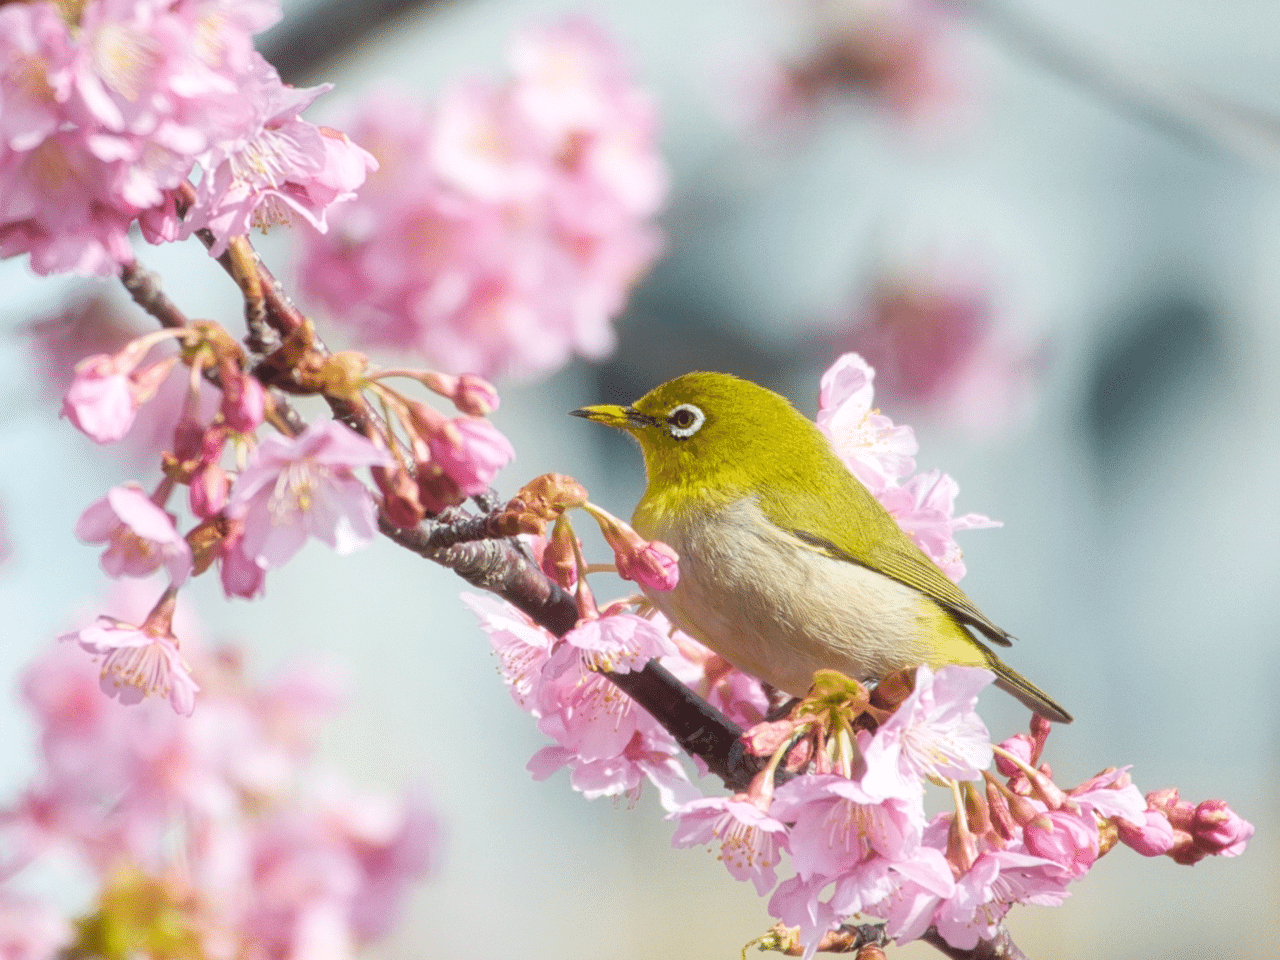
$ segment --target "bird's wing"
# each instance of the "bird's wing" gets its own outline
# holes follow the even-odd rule
[[[801,529],[791,529],[791,533],[807,546],[833,558],[867,567],[921,592],[945,608],[961,621],[974,627],[996,644],[1010,646],[1012,637],[987,618],[932,560],[908,540],[908,545],[915,551],[903,550],[901,544],[886,543],[887,549],[873,547],[867,560],[860,560],[820,536]]]
[[[816,488],[823,491],[822,496],[814,496],[815,485],[804,478],[781,476],[773,488],[776,495],[764,494],[760,505],[774,523],[790,531],[804,543],[832,557],[859,564],[916,589],[997,644],[1009,647],[1012,637],[987,618],[952,580],[914,543],[868,489],[839,461],[831,457]],[[835,504],[844,505],[844,509],[832,511]],[[830,531],[826,536],[817,530]]]

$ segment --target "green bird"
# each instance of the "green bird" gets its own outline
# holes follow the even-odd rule
[[[679,584],[669,592],[645,590],[650,600],[675,624],[739,668],[794,696],[806,695],[816,670],[830,668],[861,680],[878,679],[898,669],[924,663],[935,669],[954,663],[993,670],[997,685],[1047,719],[1067,724],[1073,718],[1047,694],[1003,662],[975,633],[991,643],[1009,647],[1012,637],[985,616],[915,543],[835,454],[825,436],[783,396],[727,373],[691,372],[659,386],[629,406],[587,406],[572,413],[627,432],[639,442],[644,458],[648,486],[634,513],[633,526],[643,536],[667,543],[679,553]]]

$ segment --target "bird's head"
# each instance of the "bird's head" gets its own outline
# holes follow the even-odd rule
[[[760,483],[791,458],[813,449],[814,441],[826,446],[816,428],[783,397],[753,383],[724,373],[692,372],[672,380],[652,390],[629,406],[595,405],[572,411],[575,415],[621,429],[635,438],[642,449],[651,492],[683,492],[688,495],[727,501],[756,491]]]

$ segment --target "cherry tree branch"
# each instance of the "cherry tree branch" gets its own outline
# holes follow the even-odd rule
[[[477,517],[455,507],[407,529],[394,524],[381,509],[379,515],[380,532],[402,547],[451,570],[472,585],[501,596],[556,636],[563,636],[578,623],[578,609],[573,597],[547,576],[517,538],[495,535],[494,518],[500,512],[491,495],[476,498],[486,513]],[[742,729],[709,705],[656,661],[650,661],[642,670],[605,675],[655,718],[688,754],[701,758],[731,791],[745,791],[765,761],[746,752]],[[255,373],[269,368],[286,379],[295,371],[270,366],[273,357],[287,354],[290,336],[306,334],[305,349],[324,356],[330,353],[246,239],[217,258],[245,295],[247,323],[257,316],[283,339],[279,347],[260,361]],[[135,266],[121,276],[134,298],[163,324],[186,323],[181,311],[161,293],[156,279]],[[980,942],[972,951],[956,951],[931,929],[923,938],[954,960],[1026,960],[1002,926],[993,940]],[[378,434],[385,426],[376,411],[358,393],[354,399],[325,398],[336,416],[363,435]],[[849,953],[862,935],[840,935],[826,950]],[[250,330],[250,340],[266,340],[261,331]],[[206,246],[212,246],[212,235],[199,231]],[[281,386],[279,380],[267,377],[266,386]]]

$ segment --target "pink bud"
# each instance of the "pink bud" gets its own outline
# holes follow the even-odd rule
[[[986,788],[989,813],[994,830],[999,837],[1006,841],[1012,840],[1016,834],[1016,825],[1009,807],[1009,803],[1001,792],[993,783],[988,782]]]
[[[265,410],[265,392],[260,382],[254,377],[245,373],[233,364],[223,364],[221,368],[223,397],[220,409],[227,426],[238,433],[253,432],[263,421]]]
[[[1024,827],[1024,841],[1029,853],[1054,861],[1065,868],[1076,878],[1084,877],[1099,855],[1099,834],[1092,813],[1081,815],[1062,810],[1051,810],[1036,817]]]
[[[102,444],[117,441],[126,435],[133,424],[137,409],[132,385],[126,373],[121,371],[114,358],[106,355],[94,355],[83,360],[77,365],[73,380],[64,395],[61,415],[67,417],[79,429],[96,442]]]
[[[946,857],[949,862],[962,873],[966,872],[975,862],[979,853],[977,838],[962,821],[962,817],[954,816],[949,825]]]
[[[189,502],[193,514],[203,519],[208,519],[219,514],[225,506],[230,487],[230,479],[218,463],[208,463],[196,470],[191,479],[189,491]]]
[[[514,450],[508,440],[488,421],[464,418],[457,418],[450,422],[449,429],[440,430],[427,438],[433,462],[439,466],[457,486],[462,494],[469,496],[483,492],[489,485],[496,473],[514,457]]]
[[[1175,839],[1173,829],[1166,817],[1156,810],[1148,810],[1145,815],[1146,825],[1139,827],[1119,818],[1114,821],[1121,841],[1144,856],[1151,857],[1164,855],[1173,848]]]
[[[1168,853],[1169,857],[1179,864],[1188,866],[1193,865],[1209,855],[1205,850],[1197,846],[1191,834],[1174,828],[1174,844]]]
[[[458,384],[453,395],[453,401],[460,411],[471,416],[487,416],[499,407],[500,399],[495,388],[486,380],[473,374],[462,374],[458,379]]]
[[[1034,743],[1029,735],[1019,733],[1000,744],[1000,748],[1015,756],[1027,765],[1031,765],[1034,748]],[[996,766],[1000,773],[1007,777],[1012,777],[1020,772],[1021,768],[1011,760],[1006,757],[996,754]]]
[[[1195,811],[1195,806],[1186,801],[1180,800],[1178,788],[1168,788],[1148,793],[1146,797],[1149,808],[1160,811],[1167,818],[1174,829],[1186,832],[1190,832]]]
[[[1197,846],[1211,854],[1232,857],[1242,853],[1254,832],[1254,826],[1234,812],[1224,800],[1206,800],[1196,807],[1191,832]]]
[[[669,591],[677,585],[679,578],[679,555],[665,543],[655,540],[647,543],[639,550],[617,555],[617,570],[622,578],[636,582],[642,587],[658,591]]]

